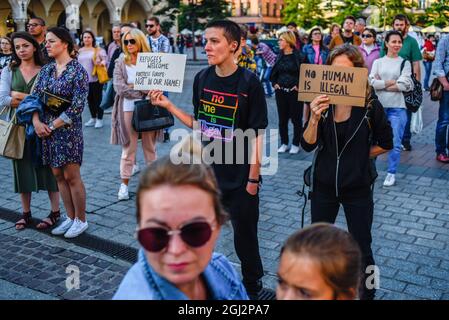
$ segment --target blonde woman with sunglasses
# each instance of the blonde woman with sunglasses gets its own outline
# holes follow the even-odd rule
[[[134,102],[142,99],[146,97],[147,92],[134,90],[134,83],[137,69],[136,65],[138,53],[151,52],[148,42],[143,32],[134,28],[125,33],[122,38],[123,56],[117,59],[113,75],[113,83],[116,94],[112,114],[111,144],[122,145],[122,152],[120,166],[121,185],[118,194],[118,200],[129,200],[128,184],[132,174],[133,167],[135,163],[139,133],[134,130],[132,126],[132,117],[134,109]],[[147,164],[152,163],[156,158],[156,140],[162,141],[163,137],[162,130],[158,131],[141,132],[143,153]]]

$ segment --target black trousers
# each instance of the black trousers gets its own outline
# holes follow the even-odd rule
[[[362,254],[362,280],[360,284],[360,299],[372,299],[375,293],[375,289],[367,290],[365,286],[365,279],[371,274],[366,274],[366,268],[371,265],[374,267],[375,263],[371,247],[372,239],[371,231],[373,219],[373,214],[374,206],[372,194],[360,195],[355,197],[347,196],[336,197],[335,194],[315,190],[311,195],[311,217],[312,223],[323,222],[334,224],[341,204],[343,205],[349,233],[351,234],[360,247]]]
[[[97,81],[98,82],[90,82],[89,84],[88,101],[89,108],[91,115],[92,118],[96,118],[100,120],[104,117],[103,116],[104,112],[102,108],[100,108],[100,104],[102,99],[102,94],[103,84],[101,84]]]
[[[257,231],[258,233],[259,207],[259,194],[253,196],[248,193],[245,186],[233,191],[222,191],[222,201],[227,211],[229,212],[234,232],[234,244],[237,256],[241,262],[242,273],[245,286],[250,287],[254,286],[257,281],[263,277],[263,268],[259,250],[258,238]]]
[[[281,140],[281,144],[288,145],[289,141],[288,128],[288,123],[290,119],[292,123],[294,131],[292,145],[299,146],[302,133],[303,106],[303,102],[298,101],[298,91],[287,92],[280,90],[276,90],[276,99],[279,121],[279,129]]]

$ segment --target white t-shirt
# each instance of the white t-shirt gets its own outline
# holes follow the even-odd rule
[[[126,65],[127,77],[128,77],[127,82],[127,84],[134,84],[136,76],[136,66],[131,64],[132,65]],[[134,110],[134,102],[140,99],[130,99],[124,98],[123,105],[123,111],[126,112],[133,112]]]

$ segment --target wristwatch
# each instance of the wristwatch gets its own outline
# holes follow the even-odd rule
[[[51,131],[53,131],[57,128],[55,128],[53,122],[52,121],[49,126],[48,126]]]

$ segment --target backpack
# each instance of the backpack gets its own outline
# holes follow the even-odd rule
[[[421,82],[417,80],[413,71],[413,64],[409,61],[411,65],[412,68],[411,77],[414,84],[414,89],[410,91],[406,92],[403,92],[406,108],[410,111],[414,113],[417,112],[422,103],[423,99],[423,95]],[[401,64],[400,72],[402,73],[405,63],[407,60],[404,59]]]

